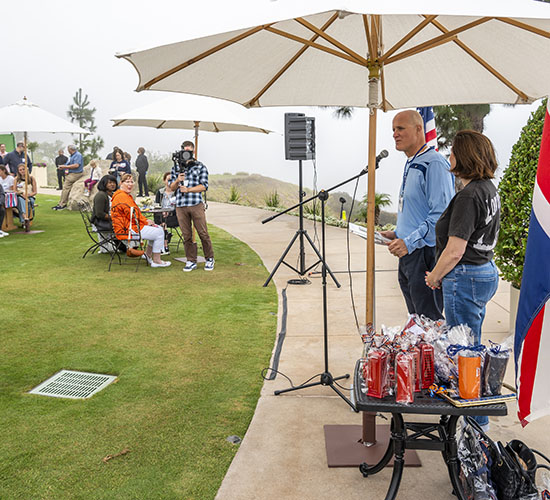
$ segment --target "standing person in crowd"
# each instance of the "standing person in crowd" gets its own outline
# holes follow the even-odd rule
[[[425,139],[423,120],[417,111],[409,110],[398,113],[393,120],[393,134],[396,149],[405,153],[408,159],[405,165],[398,204],[397,226],[395,231],[382,231],[381,235],[393,241],[387,245],[391,254],[399,258],[398,277],[400,287],[410,314],[415,313],[436,320],[442,318],[443,302],[441,290],[431,290],[424,285],[425,272],[433,268],[435,264],[435,224],[454,195],[454,184],[447,160],[432,147],[428,148]]]
[[[149,196],[149,194],[146,175],[149,167],[148,160],[145,154],[145,149],[141,146],[137,151],[138,155],[135,162],[136,169],[138,173],[138,184],[139,192],[138,196]]]
[[[4,190],[2,184],[0,184],[0,238],[2,237],[9,236],[9,233],[2,231],[2,227],[5,215],[5,195]]]
[[[17,175],[15,179],[18,204],[19,219],[22,226],[24,225],[26,219],[31,220],[33,219],[35,201],[35,197],[37,193],[37,184],[34,176],[29,174],[25,164],[21,163],[18,167]]]
[[[2,143],[0,145],[0,164],[4,163],[2,161],[4,157],[8,154],[6,150],[6,145]]]
[[[498,287],[498,271],[493,261],[494,250],[498,237],[500,221],[500,201],[496,187],[492,181],[497,167],[496,157],[491,141],[481,133],[470,130],[464,130],[457,133],[453,141],[450,158],[451,172],[461,180],[463,189],[456,194],[436,224],[437,263],[431,271],[426,274],[425,283],[431,290],[442,288],[446,321],[449,327],[465,324],[470,327],[473,333],[475,346],[481,344],[481,331],[486,309],[486,305],[496,292]],[[488,430],[489,420],[487,416],[474,417],[479,424]]]
[[[130,239],[128,233],[133,231],[135,234],[139,224],[140,234],[141,238],[150,242],[147,246],[145,255],[151,267],[167,267],[171,265],[171,261],[162,261],[160,257],[162,249],[164,248],[164,230],[153,222],[145,218],[131,195],[131,192],[134,186],[134,181],[131,174],[123,174],[121,178],[120,189],[114,193],[112,200],[111,211],[111,217],[114,231],[119,239],[124,240]]]
[[[84,182],[85,189],[84,194],[86,196],[90,196],[91,192],[93,188],[98,182],[101,177],[102,173],[101,169],[98,164],[97,160],[92,160],[90,163],[91,170],[90,171],[90,176]]]
[[[453,141],[450,159],[452,173],[462,181],[464,188],[456,194],[436,225],[437,255],[437,264],[425,277],[426,284],[433,289],[442,287],[446,322],[451,327],[461,324],[466,324],[472,329],[476,345],[481,343],[481,327],[485,314],[486,305],[496,292],[498,284],[498,272],[493,260],[494,250],[498,237],[500,221],[500,201],[497,190],[492,180],[497,167],[496,157],[491,141],[481,133],[470,130],[464,130],[457,133]]]
[[[32,162],[27,154],[25,162],[24,142],[18,142],[15,149],[9,153],[4,156],[2,160],[4,164],[7,168],[10,174],[15,176],[17,173],[19,164],[27,164],[29,173],[33,172],[32,171]]]
[[[57,190],[62,190],[63,186],[63,183],[65,179],[65,168],[61,169],[58,167],[63,166],[67,163],[68,159],[64,154],[63,148],[58,151],[58,155],[55,159],[56,170],[57,176],[58,186]]]
[[[114,160],[114,158],[116,151],[122,151],[118,146],[114,146],[113,151],[111,152],[106,156],[106,160]]]
[[[59,203],[55,206],[51,208],[54,210],[62,210],[66,208],[70,192],[74,183],[78,181],[83,175],[83,168],[84,168],[82,155],[77,150],[76,145],[71,145],[67,147],[70,155],[71,155],[66,164],[57,168],[67,171]]]
[[[175,163],[171,171],[170,189],[176,193],[176,213],[184,241],[184,246],[187,260],[183,272],[190,272],[197,268],[197,246],[192,238],[194,225],[201,241],[206,261],[204,271],[210,271],[214,270],[214,253],[207,227],[204,204],[202,195],[208,188],[208,172],[206,166],[192,157],[185,164],[179,165]],[[184,151],[194,152],[194,144],[190,141],[184,141],[181,146]]]
[[[111,164],[109,169],[109,173],[117,177],[117,181],[120,181],[121,176],[126,173],[131,175],[131,168],[129,162],[124,159],[123,152],[118,148],[114,153],[114,159]]]

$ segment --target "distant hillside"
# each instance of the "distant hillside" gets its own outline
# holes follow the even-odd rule
[[[266,198],[276,191],[280,199],[280,206],[287,207],[295,205],[298,201],[298,186],[294,184],[256,174],[251,174],[241,172],[234,174],[210,175],[209,182],[208,199],[213,201],[228,202],[230,198],[232,185],[240,196],[239,204],[260,207],[266,206]],[[327,204],[328,214],[339,218],[341,205],[339,200],[342,196],[346,201],[343,208],[349,213],[351,206],[351,196],[344,192],[331,192]],[[356,200],[354,207],[354,214],[359,213],[359,200]],[[305,188],[306,197],[312,196],[312,190]]]

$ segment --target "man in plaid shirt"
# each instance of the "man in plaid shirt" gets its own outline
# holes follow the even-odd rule
[[[208,271],[214,270],[214,253],[207,227],[205,212],[205,206],[203,202],[202,193],[208,189],[208,172],[206,166],[197,160],[193,159],[188,161],[184,172],[179,173],[176,163],[171,171],[170,188],[176,195],[176,214],[183,238],[186,257],[187,261],[183,271],[189,272],[197,268],[197,245],[193,241],[193,233],[192,222],[201,241],[206,261],[204,269]],[[194,144],[190,141],[184,141],[181,147],[186,151],[194,152]]]

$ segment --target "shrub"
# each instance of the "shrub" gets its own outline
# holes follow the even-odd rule
[[[321,214],[321,202],[317,201],[315,201],[305,204],[303,208],[304,214],[307,214],[315,216],[320,216]],[[325,208],[325,212],[326,214],[326,210]]]
[[[162,178],[162,174],[153,174],[147,176],[147,183],[149,191],[155,193],[161,188],[165,185]]]
[[[501,277],[519,289],[521,284],[526,245],[532,205],[532,198],[546,109],[546,99],[533,114],[522,131],[519,139],[513,147],[509,165],[505,172],[499,185],[499,193],[501,201],[501,223],[499,237],[495,252],[495,261],[501,272]]]
[[[277,190],[275,190],[270,193],[264,196],[264,200],[267,207],[271,207],[275,208],[280,206],[280,198],[277,192]]]
[[[233,203],[237,204],[240,200],[241,196],[236,186],[232,185],[231,185],[230,189],[229,200],[228,198],[229,203]]]

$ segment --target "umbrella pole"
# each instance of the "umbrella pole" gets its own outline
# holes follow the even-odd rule
[[[366,257],[366,311],[365,324],[369,327],[370,325],[374,326],[374,279],[375,257],[374,237],[375,199],[376,129],[377,119],[377,109],[373,107],[369,109],[369,124],[368,157],[367,192],[367,222]],[[365,444],[372,444],[376,443],[376,414],[369,412],[362,412],[362,442]]]
[[[30,226],[29,219],[30,219],[28,198],[27,199],[28,191],[28,164],[27,160],[28,156],[27,149],[27,132],[24,132],[24,153],[25,175],[24,197],[25,213],[24,220],[25,218],[24,229],[26,233],[30,230]]]

